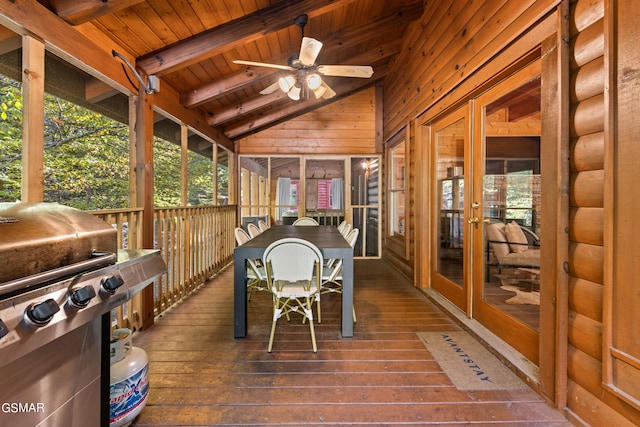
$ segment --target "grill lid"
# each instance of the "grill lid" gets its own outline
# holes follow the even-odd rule
[[[74,264],[91,259],[93,253],[117,253],[117,232],[113,227],[91,214],[72,208],[53,203],[0,203],[0,258],[2,262],[0,268],[0,284],[6,282]]]

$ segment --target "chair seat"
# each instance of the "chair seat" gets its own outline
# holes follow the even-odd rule
[[[310,297],[318,293],[318,289],[313,287],[309,288],[309,285],[305,283],[295,282],[281,282],[279,285],[279,290],[273,292],[280,298],[291,298]]]

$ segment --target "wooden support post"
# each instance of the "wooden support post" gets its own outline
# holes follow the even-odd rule
[[[142,247],[146,249],[154,249],[154,183],[153,150],[154,146],[153,139],[154,116],[153,107],[153,95],[147,95],[142,88],[138,96],[137,113],[135,128],[136,134],[136,177],[137,199],[138,205],[143,207]],[[154,324],[154,286],[148,286],[141,292],[142,302],[142,328],[146,329]]]
[[[181,206],[187,206],[188,196],[188,127],[182,123],[181,128]]]
[[[23,36],[23,65],[22,72],[23,94],[23,149],[22,172],[22,202],[42,202],[44,198],[44,178],[43,174],[44,152],[44,49],[43,43],[29,36]]]
[[[138,96],[132,94],[129,98],[129,179],[129,207],[138,207],[142,204],[137,203],[137,176],[136,172],[137,160],[137,141],[136,124],[137,110]]]
[[[212,205],[219,205],[218,196],[218,147],[216,143],[213,143],[212,148],[212,167],[213,171],[212,176]]]

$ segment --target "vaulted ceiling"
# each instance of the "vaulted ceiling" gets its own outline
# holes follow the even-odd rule
[[[100,33],[135,59],[136,67],[145,74],[159,76],[162,85],[171,85],[180,95],[180,102],[184,107],[203,111],[209,125],[233,141],[287,120],[375,84],[384,77],[394,56],[400,52],[403,33],[410,22],[419,18],[423,11],[423,0],[172,0],[38,0],[41,4],[85,33]],[[264,96],[259,92],[273,84],[284,71],[278,69],[234,64],[235,59],[287,65],[289,57],[300,52],[302,30],[293,20],[301,14],[308,14],[308,23],[304,28],[304,35],[321,41],[324,45],[317,59],[318,64],[372,65],[374,72],[372,78],[322,77],[338,95],[331,99],[317,99],[311,94],[305,99],[293,101],[280,89]]]

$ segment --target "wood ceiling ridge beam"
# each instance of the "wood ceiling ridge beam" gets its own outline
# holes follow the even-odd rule
[[[245,122],[226,127],[223,131],[228,138],[235,141],[268,128],[282,122],[296,117],[337,101],[354,93],[374,85],[386,75],[388,71],[388,67],[380,67],[380,71],[370,79],[352,79],[346,83],[336,87],[335,90],[341,94],[334,98],[328,100],[311,98],[304,101],[293,102],[286,107],[281,109],[276,109],[256,119],[252,119]]]
[[[224,123],[265,107],[272,103],[286,98],[286,94],[279,90],[269,95],[257,95],[246,100],[238,104],[232,105],[217,112],[206,121],[210,126],[217,126]],[[374,76],[376,73],[376,68],[385,66],[381,61],[396,52],[389,49],[385,50],[383,46],[354,57],[353,62],[357,62],[364,58],[374,58],[378,61],[373,64],[374,68]],[[396,40],[388,44],[395,47]],[[380,56],[380,51],[390,53]],[[375,61],[366,61],[370,63]],[[399,42],[397,42],[399,50]]]
[[[147,75],[162,74],[193,64],[205,58],[214,56],[269,34],[294,25],[294,18],[299,15],[305,13],[311,17],[320,15],[351,3],[356,0],[285,0],[272,6],[257,11],[201,33],[139,58],[137,64]]]

